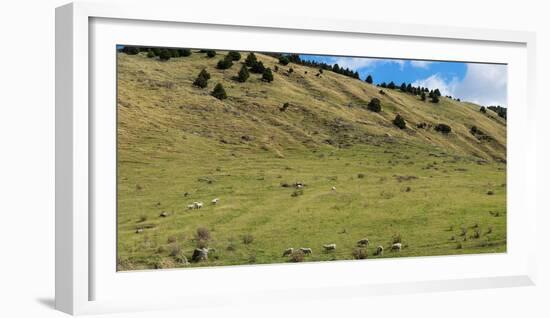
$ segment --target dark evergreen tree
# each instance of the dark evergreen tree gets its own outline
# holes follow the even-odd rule
[[[245,65],[249,67],[253,67],[257,62],[257,59],[254,53],[252,52],[250,52],[245,60]]]
[[[396,87],[395,83],[392,81],[388,84],[387,88],[388,87],[390,89],[395,89]]]
[[[233,60],[231,56],[227,55],[226,57],[219,61],[218,60],[217,67],[217,68],[222,70],[229,69],[233,64]]]
[[[393,124],[399,128],[401,129],[405,129],[406,127],[406,123],[404,119],[401,115],[397,114],[394,120],[393,119]]]
[[[141,50],[137,47],[131,46],[125,46],[122,50],[122,52],[127,54],[130,55],[137,55],[140,51]]]
[[[482,106],[481,105],[480,112],[485,113],[487,112],[486,107]]]
[[[147,54],[147,57],[150,58],[154,58],[155,56],[155,54],[151,51],[150,50]]]
[[[262,74],[262,80],[266,81],[267,82],[272,82],[274,78],[272,72],[270,68],[266,68]]]
[[[167,49],[161,49],[159,56],[160,60],[165,61],[169,60],[172,56],[171,52]]]
[[[207,69],[202,69],[198,76],[203,77],[208,80],[211,78],[210,74],[205,70]]]
[[[369,110],[375,112],[380,112],[381,110],[381,104],[379,99],[378,98],[374,98],[368,103],[367,108]]]
[[[370,84],[374,83],[373,82],[373,79],[371,75],[368,75],[365,81]]]
[[[261,61],[258,61],[252,66],[250,70],[252,73],[256,73],[261,74],[265,71],[265,67]]]
[[[431,102],[434,103],[439,103],[439,97],[438,95],[434,93],[433,95],[432,93]]]
[[[340,71],[340,68],[338,64],[334,64],[332,68],[333,71],[337,73],[341,72]]]
[[[246,81],[249,77],[249,72],[246,66],[244,65],[243,64],[238,74],[238,81],[242,83],[246,82]]]
[[[193,83],[193,85],[198,87],[201,88],[206,88],[208,84],[208,79],[207,79],[204,77],[198,76]]]
[[[290,61],[288,57],[284,55],[283,55],[279,57],[279,62],[280,64],[285,66],[289,64]]]
[[[423,92],[421,94],[421,99],[422,101],[426,101],[427,97],[426,99],[426,94],[427,93]]]
[[[221,83],[218,83],[215,87],[213,91],[211,93],[212,96],[220,100],[226,99],[227,97],[227,96],[226,92]]]
[[[192,51],[191,50],[187,48],[185,48],[177,50],[179,51],[179,56],[183,57],[187,57],[191,55],[192,53]]]
[[[241,58],[241,54],[239,52],[235,51],[230,51],[229,53],[228,51],[227,57],[233,61],[239,61]]]
[[[387,86],[386,82],[382,82],[380,85],[380,87],[385,88],[387,88]]]
[[[406,92],[407,91],[407,87],[405,83],[402,83],[400,87],[400,89],[402,92]]]

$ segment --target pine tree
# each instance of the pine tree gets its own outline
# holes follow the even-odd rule
[[[235,51],[230,51],[229,53],[228,51],[227,57],[233,61],[239,61],[241,58],[241,54],[239,52]]]
[[[191,55],[192,53],[190,49],[186,48],[182,49],[177,50],[179,51],[179,56],[183,57],[187,57]]]
[[[290,61],[288,57],[284,55],[283,55],[279,57],[279,63],[284,66],[288,65]]]
[[[223,86],[221,83],[218,83],[215,87],[213,91],[211,93],[212,96],[220,100],[226,99],[227,97],[227,95]]]
[[[208,80],[211,78],[210,74],[205,70],[207,69],[202,69],[198,76],[203,77]]]
[[[246,81],[249,77],[249,72],[246,66],[244,65],[243,64],[238,74],[238,81],[242,83],[246,82]]]
[[[421,95],[421,99],[422,101],[426,101],[426,96],[425,92],[422,92]]]
[[[262,62],[261,61],[257,61],[251,68],[251,72],[254,73],[262,74],[265,70],[265,68]]]
[[[365,81],[370,84],[374,83],[373,82],[373,79],[371,75],[368,75]]]
[[[391,89],[395,89],[396,87],[395,83],[392,81],[388,84],[388,88]]]
[[[233,60],[231,56],[228,55],[223,59],[217,62],[217,68],[222,70],[229,69],[233,64]]]
[[[160,60],[166,61],[170,59],[172,57],[171,52],[167,49],[162,49],[160,52],[159,56]]]
[[[194,82],[193,81],[193,85],[199,87],[199,88],[203,88],[207,87],[208,83],[209,78],[210,80],[210,75],[204,68],[198,75]]]
[[[433,95],[432,93],[431,102],[434,103],[439,103],[439,97],[438,95],[434,93]]]
[[[272,82],[274,78],[272,72],[270,68],[266,68],[263,73],[262,76],[262,80],[269,82]]]
[[[253,67],[257,62],[257,59],[254,53],[252,52],[250,52],[245,60],[245,65],[249,67]]]

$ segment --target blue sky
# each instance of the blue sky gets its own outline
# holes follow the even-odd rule
[[[399,85],[403,82],[410,83],[416,86],[423,86],[432,89],[439,88],[443,95],[451,95],[456,98],[484,105],[496,105],[507,106],[507,65],[471,63],[389,59],[346,57],[310,55],[300,55],[302,59],[328,63],[332,65],[336,63],[340,66],[346,67],[359,72],[361,79],[365,79],[370,74],[373,78],[375,84],[393,81]]]

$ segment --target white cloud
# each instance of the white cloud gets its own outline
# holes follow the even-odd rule
[[[410,62],[411,66],[418,68],[427,69],[429,68],[429,66],[434,62],[429,61],[411,60]]]
[[[469,63],[464,77],[461,81],[456,78],[446,81],[440,74],[436,74],[424,79],[415,81],[412,85],[427,87],[431,89],[439,88],[443,95],[450,95],[456,98],[460,98],[463,100],[473,102],[482,105],[496,105],[507,106],[507,67],[504,65],[476,64]]]

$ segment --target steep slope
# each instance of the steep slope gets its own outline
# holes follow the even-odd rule
[[[119,53],[119,131],[121,144],[125,144],[138,136],[126,135],[127,131],[175,129],[179,132],[207,137],[219,143],[242,144],[269,149],[282,156],[286,150],[330,144],[336,147],[345,147],[360,143],[376,143],[391,139],[439,148],[452,153],[487,159],[506,160],[506,123],[490,111],[486,114],[479,112],[479,106],[444,98],[437,104],[420,101],[418,97],[395,90],[384,89],[385,95],[380,94],[378,87],[328,71],[318,76],[316,69],[299,65],[279,66],[272,83],[263,82],[258,74],[252,74],[247,83],[238,83],[234,78],[240,67],[241,61],[228,70],[219,70],[214,67],[223,54],[208,59],[204,54],[195,53],[189,57],[173,59],[164,62],[137,55],[133,56]],[[208,88],[200,89],[191,85],[197,75],[205,67],[212,75]],[[215,83],[223,83],[229,98],[221,102],[209,94]],[[369,101],[375,97],[381,99],[382,113],[374,113],[365,109]],[[401,131],[391,123],[397,113],[402,115],[407,123],[407,129]],[[433,126],[439,123],[451,125],[453,132],[449,135],[443,135],[433,130]],[[277,64],[277,60],[269,56],[257,54],[258,59],[273,70]],[[480,140],[470,133],[471,126],[475,126],[491,138]],[[419,123],[428,123],[428,129],[416,128]],[[291,106],[285,111],[280,111],[281,106],[288,102]],[[293,68],[294,72],[289,75],[288,68]]]

